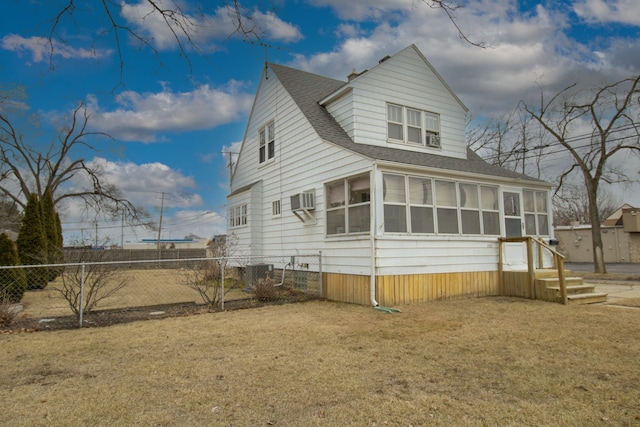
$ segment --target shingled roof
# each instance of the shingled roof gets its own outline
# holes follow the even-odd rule
[[[298,106],[316,132],[322,139],[365,157],[374,160],[378,160],[437,169],[485,175],[497,177],[533,181],[542,183],[543,181],[490,164],[485,161],[473,151],[468,149],[466,159],[455,158],[427,153],[416,152],[378,146],[355,143],[334,118],[319,102],[348,83],[269,62],[268,67],[276,76]]]

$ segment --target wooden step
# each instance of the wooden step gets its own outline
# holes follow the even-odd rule
[[[588,284],[581,284],[579,285],[566,285],[568,295],[569,294],[573,294],[590,293],[594,292],[595,286]],[[560,285],[556,286],[547,286],[547,289],[554,290],[560,293]]]
[[[559,284],[559,279],[556,277],[543,277],[541,278],[536,278],[535,280],[546,285],[550,288]],[[565,277],[565,284],[568,286],[573,284],[574,285],[582,284],[584,280],[582,277],[572,276],[570,277]]]
[[[558,271],[555,269],[548,269],[544,268],[546,269],[536,269],[534,272],[536,278],[549,278],[558,277]],[[569,270],[565,270],[565,275],[567,275],[568,271]]]
[[[599,292],[592,292],[590,293],[584,293],[574,294],[568,295],[568,302],[571,304],[584,304],[605,303],[607,300],[607,294]]]

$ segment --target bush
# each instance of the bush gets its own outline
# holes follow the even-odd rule
[[[33,192],[28,199],[17,240],[17,249],[21,265],[38,265],[47,263],[47,243],[46,236],[42,221],[41,207],[37,195]],[[41,267],[26,268],[27,284],[27,289],[44,289],[48,283],[49,273],[47,268]]]
[[[191,268],[185,269],[182,278],[182,283],[193,290],[197,291],[209,310],[214,310],[221,302],[225,294],[233,289],[237,288],[239,284],[237,280],[227,277],[225,278],[224,289],[222,285],[222,272],[227,270],[226,262],[222,260],[206,260]]]
[[[263,302],[273,301],[275,298],[277,293],[274,280],[268,276],[268,273],[266,273],[265,278],[257,280],[256,284],[252,288],[253,291],[257,300]]]
[[[0,297],[0,329],[9,326],[13,321],[17,315],[18,311],[15,304],[12,304],[6,300]]]
[[[8,303],[14,303],[19,302],[22,298],[27,286],[26,276],[23,268],[12,268],[10,269],[4,269],[0,270],[0,301]],[[14,266],[19,264],[19,259],[13,241],[10,240],[6,234],[2,233],[0,236],[0,265],[5,266]]]

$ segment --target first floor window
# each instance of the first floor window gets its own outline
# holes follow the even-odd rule
[[[369,174],[358,176],[337,181],[326,185],[325,189],[327,201],[327,234],[331,235],[370,232],[370,189]]]
[[[281,214],[281,202],[280,200],[276,200],[272,202],[272,216],[280,216]]]
[[[242,204],[229,208],[228,216],[229,226],[230,228],[243,226],[247,225],[247,204]]]

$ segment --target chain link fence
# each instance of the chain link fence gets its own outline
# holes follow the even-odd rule
[[[321,298],[323,293],[321,253],[291,256],[231,257],[112,261],[101,261],[98,254],[92,253],[88,261],[36,266],[0,266],[0,327],[7,329],[59,329],[88,326],[102,326],[136,320],[187,315],[210,311],[235,309]]]

